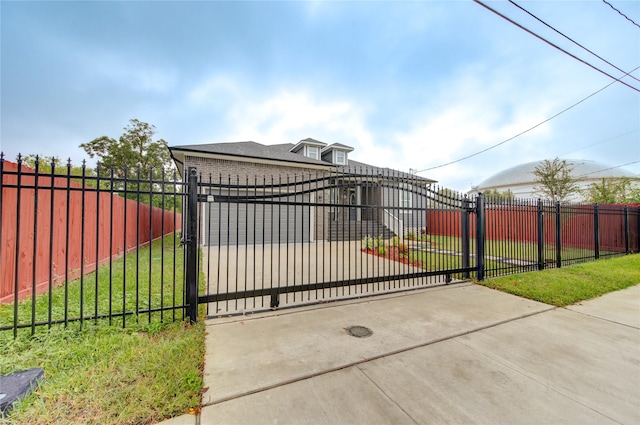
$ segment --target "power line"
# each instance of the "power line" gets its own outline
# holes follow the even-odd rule
[[[563,157],[579,151],[582,150],[614,140],[640,131],[640,129],[636,129],[626,133],[611,137],[607,139],[596,142],[579,148],[569,152],[567,152],[556,156]]]
[[[544,124],[573,108],[599,93],[615,83],[617,81],[613,81],[595,92],[575,103],[552,116],[533,126],[503,141],[477,152],[447,163],[417,171],[415,173],[420,173],[422,172],[440,168],[457,163],[476,156],[486,152],[504,144],[522,135],[527,133]],[[640,68],[639,66],[629,72],[633,72]]]
[[[620,165],[592,172],[580,175],[574,178],[577,179],[594,174],[603,172],[615,169],[624,167],[626,166],[635,164],[640,163],[640,160],[636,161],[635,161]]]
[[[640,28],[640,25],[639,25],[634,21],[619,10],[612,5],[612,4],[605,0],[601,0],[606,4],[609,5],[613,10],[617,12],[622,16],[628,20],[634,25]]]
[[[472,0],[478,4],[507,21],[537,38],[569,56],[605,75],[640,93],[640,89],[632,86],[620,80],[630,74],[627,73],[618,79],[604,71],[584,60],[563,49],[550,41],[530,30],[485,4],[479,0]]]
[[[547,23],[516,3],[512,0],[509,0],[509,2],[535,19],[544,25],[563,37],[596,57],[611,66],[617,70],[626,74],[637,81],[640,81],[639,79],[628,73],[600,56],[584,46],[563,33]]]

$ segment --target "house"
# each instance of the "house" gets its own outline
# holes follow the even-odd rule
[[[406,173],[362,163],[349,158],[355,148],[339,143],[328,144],[308,137],[294,144],[265,145],[250,141],[244,142],[170,146],[170,154],[184,177],[187,167],[195,167],[200,177],[200,187],[210,201],[202,211],[202,242],[207,245],[230,244],[305,242],[320,240],[356,240],[368,235],[401,236],[405,230],[424,227],[424,213],[418,209],[426,207],[427,190],[435,181]]]

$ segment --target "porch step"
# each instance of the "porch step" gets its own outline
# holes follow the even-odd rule
[[[379,222],[373,221],[342,220],[344,221],[332,221],[330,224],[328,237],[329,241],[359,240],[367,236],[371,236],[376,237],[381,235],[385,239],[390,239],[395,235],[391,230]]]

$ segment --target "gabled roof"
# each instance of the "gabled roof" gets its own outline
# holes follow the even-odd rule
[[[331,150],[341,150],[349,152],[353,152],[354,148],[343,144],[338,143],[334,143],[332,144],[324,147],[321,152],[323,153],[328,151]]]
[[[299,144],[308,140],[321,143],[312,139],[306,139],[295,145],[291,143],[272,145],[263,145],[252,141],[240,142],[175,146],[168,147],[175,162],[184,163],[184,155],[227,158],[233,160],[249,160],[253,159],[280,163],[284,165],[292,163],[302,165],[321,166],[331,170],[335,170],[340,173],[344,173],[412,179],[422,181],[427,184],[437,181],[384,167],[378,167],[349,159],[349,164],[339,166],[326,161],[309,158],[301,154],[292,152],[293,148]],[[325,149],[331,147],[344,150],[354,150],[351,147],[336,143],[326,147]]]
[[[290,149],[290,151],[296,153],[300,151],[305,145],[316,146],[320,148],[324,148],[327,144],[323,142],[311,138],[307,138],[302,140],[301,140]]]
[[[199,154],[208,154],[218,156],[237,157],[277,161],[290,162],[300,164],[318,165],[331,167],[332,164],[320,160],[312,159],[296,153],[291,152],[292,144],[264,145],[250,141],[244,142],[222,143],[173,146],[169,148],[174,159],[181,163],[184,163],[184,155],[191,153],[195,156]]]

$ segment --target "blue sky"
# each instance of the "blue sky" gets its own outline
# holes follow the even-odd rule
[[[613,80],[548,45],[472,1],[350,2],[328,1],[252,2],[92,1],[1,1],[1,73],[0,148],[11,161],[20,152],[53,155],[79,162],[86,157],[78,145],[103,135],[117,138],[132,117],[157,126],[157,136],[174,145],[253,140],[262,144],[293,143],[308,136],[328,143],[339,142],[355,147],[352,159],[406,171],[436,167],[493,146],[545,120],[606,86]],[[600,161],[623,169],[640,174],[640,93],[617,82],[577,106],[524,135],[470,159],[419,173],[456,190],[466,190],[500,170],[526,162],[557,157]],[[516,3],[626,72],[640,66],[640,29],[600,0],[523,2]],[[508,2],[486,2],[510,18],[617,78],[624,74],[582,50]],[[611,4],[640,25],[640,1],[609,0]],[[622,80],[640,90],[640,82],[628,76]],[[640,70],[631,74],[640,80]]]

